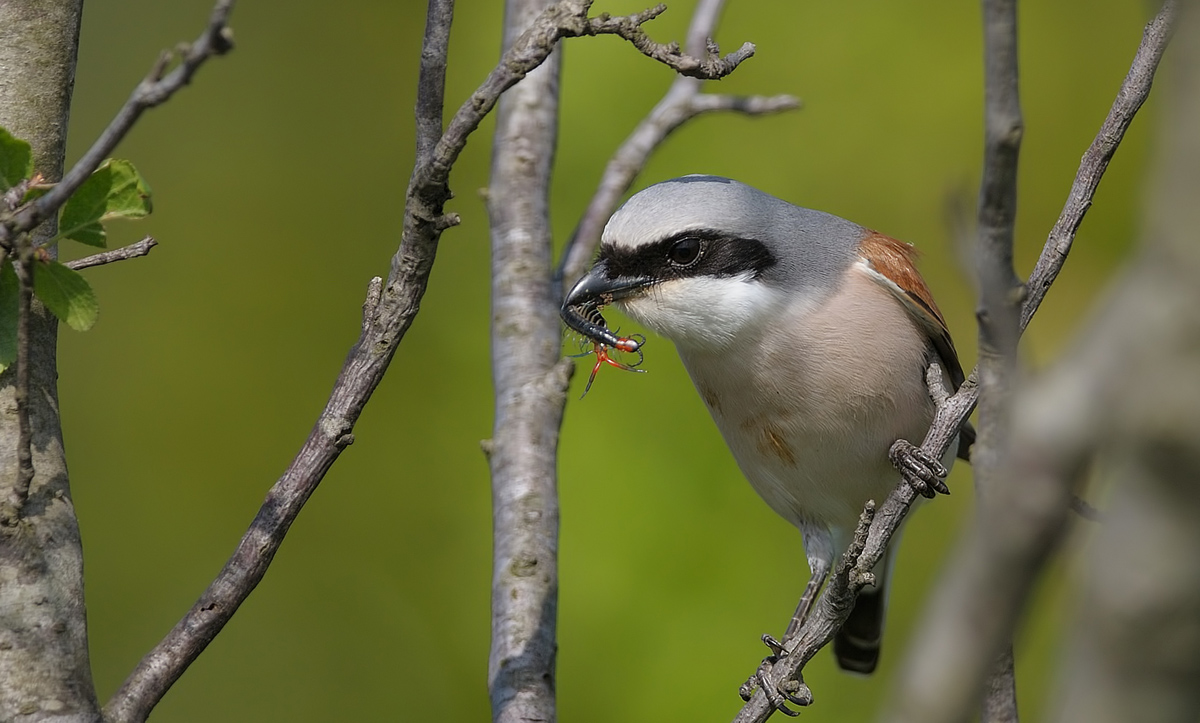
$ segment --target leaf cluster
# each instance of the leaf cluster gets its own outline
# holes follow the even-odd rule
[[[93,289],[81,274],[52,258],[45,249],[65,239],[100,248],[106,247],[107,236],[105,224],[115,219],[141,219],[152,211],[150,188],[129,160],[108,159],[70,197],[58,212],[57,233],[45,240],[36,242],[27,234],[20,235],[10,249],[5,247],[0,265],[0,370],[9,367],[17,357],[18,298],[21,283],[13,263],[26,263],[30,267],[34,295],[59,319],[75,330],[86,331],[94,325],[98,317],[99,305]],[[33,157],[30,145],[0,127],[0,192],[13,207],[19,207],[45,194],[53,186],[42,182],[33,167]]]

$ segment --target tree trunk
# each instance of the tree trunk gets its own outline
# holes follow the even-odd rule
[[[0,719],[30,721],[96,721],[100,716],[90,672],[83,591],[82,547],[69,489],[56,392],[56,322],[38,303],[30,325],[30,419],[35,474],[26,499],[16,491],[18,429],[12,366],[0,376],[0,495],[9,510],[20,511],[0,524],[0,684]],[[34,3],[17,0],[0,0],[0,126],[32,145],[36,170],[50,181],[62,176],[67,122],[75,68],[82,0],[56,0]]]

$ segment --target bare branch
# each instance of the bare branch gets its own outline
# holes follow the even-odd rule
[[[986,640],[1004,638],[1033,577],[1062,528],[1071,495],[1058,483],[1045,480],[1073,479],[1081,460],[1068,452],[1075,448],[1058,439],[1045,442],[1069,450],[1055,460],[1056,467],[1032,470],[1021,480],[1024,504],[1018,521],[1008,518],[990,522],[988,535],[1007,526],[1009,534],[1022,543],[1011,559],[979,561],[996,550],[978,551],[978,540],[967,542],[971,552],[960,555],[945,578],[954,583],[953,588],[942,592],[928,614],[922,632],[916,638],[897,690],[900,702],[888,709],[887,721],[948,721],[965,719],[994,657],[964,666],[964,659],[977,655],[978,645],[995,651],[1000,645]],[[1169,0],[1147,28],[1146,35],[1099,136],[1103,137],[1115,127],[1126,129],[1150,90],[1151,83],[1177,14],[1174,0]],[[836,588],[830,584],[822,594],[788,654],[772,671],[770,677],[774,686],[795,678],[808,660],[829,642],[847,615],[857,591],[851,586]],[[910,484],[900,484],[876,510],[865,549],[856,561],[843,557],[839,569],[855,566],[868,570],[877,563],[917,495]],[[939,404],[933,422],[921,448],[940,460],[975,407],[979,394],[977,368],[955,394]],[[775,710],[759,690],[734,719],[740,723],[765,721]],[[1068,204],[1064,217],[1089,203],[1105,167],[1097,165],[1097,175],[1091,175],[1078,203]],[[1025,298],[1023,318],[1030,318],[1044,297],[1044,292]],[[1112,149],[1098,138],[1082,161],[1083,168],[1095,163],[1093,149],[1105,149],[1110,157]],[[1051,262],[1055,277],[1064,257]],[[1065,226],[1072,238],[1078,226]],[[979,621],[988,622],[989,630],[981,631]]]
[[[66,266],[74,270],[79,270],[143,256],[147,255],[159,243],[153,237],[147,236],[138,242],[113,250],[99,253],[64,263]]]
[[[1003,484],[988,488],[988,510],[968,536],[948,570],[910,650],[897,689],[897,703],[889,709],[888,721],[954,722],[968,717],[1003,641],[1009,637],[1035,578],[1062,536],[1072,498],[1071,487],[1081,472],[1085,450],[1078,439],[1048,429],[1050,414],[1022,415],[1020,444],[1013,444],[1013,453],[1028,460],[1020,473],[1005,473]],[[1101,173],[1114,148],[1102,139],[1116,128],[1126,128],[1150,90],[1151,81],[1176,16],[1175,2],[1167,1],[1150,25],[1109,115],[1081,164],[1080,176],[1088,179],[1077,187],[1056,227],[1072,238],[1078,225],[1069,218],[1087,206],[1100,178],[1085,169]],[[1035,271],[1033,287],[1052,280],[1066,257],[1053,251],[1053,236],[1044,253],[1045,271]],[[1062,395],[1076,392],[1074,383],[1043,395],[1043,413],[1060,405]],[[1044,297],[1044,288],[1026,298],[1022,318],[1029,319]],[[1035,427],[1039,438],[1030,438]]]
[[[682,75],[700,79],[719,79],[732,73],[739,64],[755,54],[755,46],[750,42],[745,43],[736,51],[721,58],[717,45],[709,40],[703,50],[703,55],[699,55],[699,49],[689,48],[696,56],[683,53],[677,43],[660,44],[650,39],[641,28],[644,23],[658,16],[667,9],[665,5],[659,4],[653,8],[630,16],[613,18],[605,14],[589,20],[583,32],[588,35],[615,34],[627,40],[645,55],[672,68]],[[715,22],[716,13],[702,17]]]
[[[444,91],[450,29],[454,10],[454,0],[430,0],[427,11],[427,17],[417,89],[416,128],[417,143],[416,166],[427,163],[443,132]]]
[[[1027,295],[1021,314],[1021,329],[1026,327],[1064,264],[1080,226],[1107,167],[1137,112],[1149,95],[1156,70],[1173,32],[1177,8],[1177,0],[1167,0],[1158,14],[1146,27],[1134,61],[1100,130],[1084,155],[1064,207],[1052,230],[1027,284]]]
[[[1016,384],[1020,309],[1023,289],[1012,264],[1017,201],[1017,170],[1023,128],[1018,79],[1017,0],[983,0],[985,63],[985,139],[984,168],[979,197],[976,252],[978,303],[980,396],[977,440],[971,455],[978,504],[977,515],[993,515],[991,498],[996,487],[1004,482],[1009,444],[1009,414]],[[1018,719],[1011,639],[1003,651],[992,655],[981,713],[981,723],[1015,723]]]
[[[233,6],[233,0],[219,0],[212,11],[208,25],[200,37],[183,51],[179,64],[169,73],[164,74],[171,57],[169,53],[163,54],[94,144],[50,191],[19,211],[0,228],[0,243],[10,243],[13,236],[30,230],[54,214],[101,164],[124,138],[144,111],[163,103],[189,82],[201,65],[212,56],[225,54],[233,48],[232,31],[226,25]]]
[[[552,235],[549,218],[549,188],[557,140],[561,54],[557,52],[501,99],[497,115],[487,202],[492,244],[492,369],[495,403],[493,434],[487,455],[492,479],[493,535],[493,572],[488,686],[493,722],[555,721],[558,582],[558,538],[557,447],[572,365],[559,358],[561,331],[551,285]],[[505,47],[512,43],[546,5],[549,0],[510,0],[505,3]]]
[[[1017,199],[1017,166],[1023,128],[1018,89],[1016,0],[984,0],[986,136],[983,177],[979,196],[976,262],[980,299],[977,313],[980,329],[983,405],[987,407],[994,392],[997,401],[1008,394],[1008,373],[1014,360],[1018,335],[1019,281],[1013,266],[1013,241]],[[996,421],[990,414],[981,423]],[[973,466],[977,471],[980,467],[973,455]],[[1004,427],[996,425],[992,427],[997,433]],[[988,436],[981,428],[981,437]]]
[[[992,723],[1016,723],[1019,719],[1018,711],[1013,649],[1010,642],[1007,648],[998,658],[985,684],[980,722]]]
[[[810,659],[831,641],[848,617],[866,578],[886,553],[888,545],[918,496],[913,485],[902,482],[879,507],[870,502],[867,509],[874,514],[864,514],[855,538],[865,535],[863,546],[852,545],[839,561],[836,570],[782,659],[771,670],[769,683],[777,687],[790,680],[802,680],[800,672]],[[958,429],[974,407],[977,391],[974,375],[967,380],[956,394],[947,398],[941,393],[942,375],[940,367],[934,362],[927,371],[927,382],[936,405],[934,421],[921,446],[936,459],[941,459],[956,436]],[[758,689],[734,719],[734,723],[763,723],[776,711],[763,690]]]
[[[801,101],[790,95],[744,97],[701,93],[702,83],[696,77],[676,77],[665,95],[622,144],[607,165],[595,193],[563,252],[555,277],[559,297],[564,280],[573,280],[584,272],[599,242],[604,225],[617,207],[621,198],[644,168],[650,156],[668,135],[692,118],[707,112],[731,110],[754,116],[798,108]],[[694,56],[705,52],[716,27],[725,0],[702,0],[697,5],[688,32],[687,51]]]
[[[486,80],[458,110],[424,162],[415,167],[408,186],[401,242],[377,301],[374,284],[363,311],[370,313],[360,338],[349,353],[325,407],[311,433],[282,477],[272,486],[258,514],[224,568],[180,623],[142,660],[104,710],[111,721],[142,721],[173,683],[215,637],[262,578],[294,519],[344,448],[353,442],[353,427],[383,375],[419,309],[442,231],[458,223],[458,216],[444,213],[444,205],[449,198],[448,175],[471,134],[495,105],[501,94],[546,60],[561,37],[628,32],[628,25],[606,18],[594,27],[586,15],[590,0],[564,0],[546,9],[508,50]],[[445,65],[444,28],[426,33],[423,65],[433,69]],[[418,102],[423,132],[432,127],[433,113],[424,102]],[[430,14],[437,23],[450,22],[449,12]],[[437,85],[428,75],[427,91]]]

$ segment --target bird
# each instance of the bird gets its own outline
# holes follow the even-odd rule
[[[882,502],[902,479],[888,455],[896,440],[922,440],[936,411],[925,379],[931,360],[940,363],[945,388],[951,392],[963,383],[963,372],[945,322],[915,264],[916,250],[910,245],[831,214],[799,207],[741,182],[714,175],[689,175],[654,184],[630,197],[607,221],[594,265],[570,290],[562,304],[563,319],[596,343],[598,369],[606,346],[641,353],[642,338],[617,337],[605,324],[599,310],[610,303],[649,330],[673,342],[687,372],[745,478],[770,508],[800,531],[811,576],[783,640],[796,632],[837,558],[848,548],[866,502]],[[879,659],[894,542],[875,572],[877,586],[864,588],[834,643],[834,656],[841,669],[862,674],[874,672]],[[949,468],[957,452],[966,457],[967,429],[942,462]]]

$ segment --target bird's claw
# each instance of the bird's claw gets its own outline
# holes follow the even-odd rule
[[[764,634],[761,638],[762,642],[771,650],[773,658],[778,659],[785,658],[788,654],[782,643],[769,634]]]
[[[787,707],[787,702],[801,707],[811,705],[813,699],[810,689],[799,679],[795,678],[784,681],[777,686],[772,685],[770,675],[775,664],[788,655],[787,651],[782,644],[771,636],[766,634],[762,636],[763,643],[772,651],[771,655],[763,659],[757,670],[739,689],[739,694],[744,701],[749,701],[756,688],[762,689],[772,708],[790,717],[796,717],[800,713]]]
[[[901,473],[903,478],[918,494],[931,499],[939,493],[949,495],[950,491],[943,481],[949,471],[935,458],[923,449],[905,440],[897,440],[889,450],[889,460]]]

